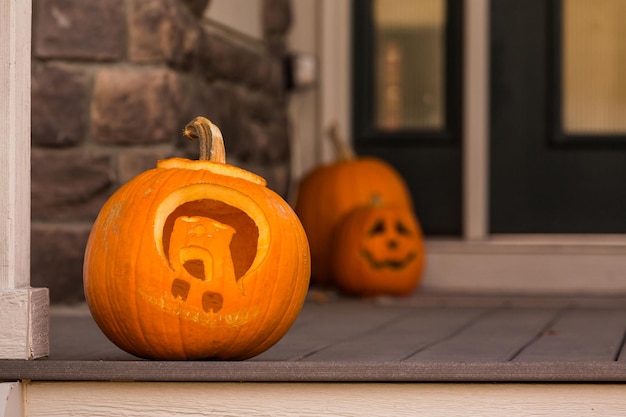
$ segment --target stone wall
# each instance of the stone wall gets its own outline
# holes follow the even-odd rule
[[[265,39],[260,41],[246,39],[199,21],[210,0],[34,0],[32,83],[32,230],[31,284],[50,288],[52,303],[83,301],[82,282],[83,254],[90,227],[102,204],[114,190],[140,172],[153,167],[156,160],[174,156],[198,157],[197,144],[182,138],[182,127],[195,116],[204,115],[221,127],[226,143],[228,161],[264,176],[271,188],[285,196],[289,179],[289,125],[282,67],[286,35],[290,25],[290,0],[263,0],[263,20]]]

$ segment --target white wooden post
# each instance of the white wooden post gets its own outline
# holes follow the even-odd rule
[[[479,241],[488,239],[489,235],[488,213],[489,201],[489,88],[489,0],[464,0],[464,54],[466,58],[464,66],[464,152],[463,174],[464,206],[464,238],[469,241]]]
[[[48,290],[30,288],[30,151],[31,109],[30,105],[31,61],[31,30],[32,0],[0,0],[0,359],[30,359],[48,355],[49,301]]]

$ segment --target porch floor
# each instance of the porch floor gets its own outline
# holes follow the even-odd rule
[[[626,381],[626,354],[624,347],[626,331],[626,297],[547,297],[467,296],[420,294],[405,299],[383,298],[364,300],[338,297],[332,294],[312,291],[297,321],[287,335],[265,353],[246,361],[185,361],[177,362],[141,360],[118,349],[100,332],[85,306],[71,307],[53,307],[51,318],[51,348],[49,358],[30,361],[0,360],[0,380],[69,381],[232,381],[419,382],[611,382]]]

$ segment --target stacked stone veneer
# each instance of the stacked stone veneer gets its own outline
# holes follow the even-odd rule
[[[175,156],[198,157],[197,144],[182,138],[182,127],[195,116],[204,115],[220,126],[226,141],[228,160],[267,178],[270,187],[282,194],[286,193],[289,174],[289,135],[282,65],[286,33],[290,24],[289,0],[264,0],[262,4],[265,40],[246,40],[200,21],[209,0],[34,0],[32,83],[32,222],[31,285],[50,288],[51,302],[75,302],[83,299],[82,280],[83,253],[91,225],[104,201],[122,184],[140,172],[155,167],[155,160]]]

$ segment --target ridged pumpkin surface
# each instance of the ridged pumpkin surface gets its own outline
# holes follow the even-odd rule
[[[84,285],[86,298],[94,319],[107,337],[121,348],[139,357],[158,359],[245,359],[265,351],[285,334],[297,317],[306,296],[310,272],[310,254],[305,233],[296,215],[282,198],[266,187],[263,179],[251,173],[223,163],[170,159],[159,163],[157,168],[144,172],[119,189],[105,204],[94,224],[87,245],[84,264]]]
[[[403,179],[396,170],[384,161],[370,157],[361,157],[345,160],[316,168],[303,178],[300,184],[295,209],[306,231],[310,245],[312,264],[311,281],[322,285],[331,284],[335,280],[331,269],[333,232],[344,216],[357,207],[370,205],[373,201],[382,204],[412,209],[412,201],[407,187]]]

